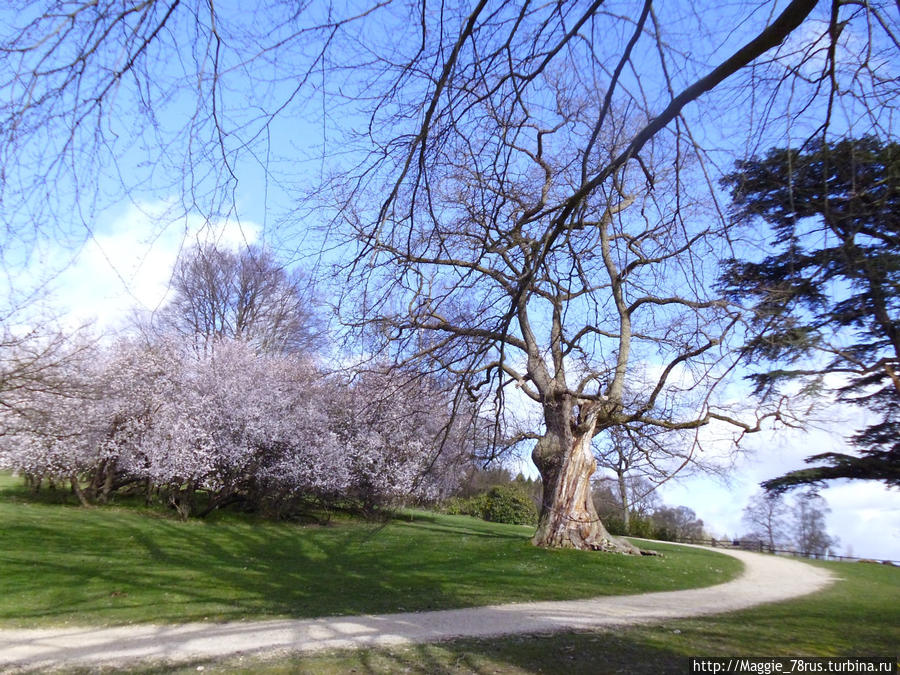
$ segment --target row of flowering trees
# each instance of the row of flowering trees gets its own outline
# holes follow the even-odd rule
[[[42,482],[67,483],[84,504],[107,501],[117,491],[142,491],[150,498],[161,497],[183,516],[202,515],[233,502],[273,515],[284,515],[312,499],[320,501],[350,500],[369,509],[403,498],[438,498],[449,488],[454,473],[448,465],[462,459],[465,442],[461,430],[454,425],[436,385],[420,378],[402,382],[382,374],[322,375],[312,360],[292,353],[261,353],[246,341],[223,337],[201,350],[181,337],[124,340],[109,348],[82,350],[80,358],[64,360],[65,373],[58,374],[73,385],[64,391],[27,391],[28,402],[5,414],[0,442],[0,467],[21,472],[36,490]]]

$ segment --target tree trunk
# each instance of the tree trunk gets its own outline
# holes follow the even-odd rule
[[[611,536],[601,522],[594,506],[591,493],[591,478],[597,466],[590,445],[593,429],[577,437],[570,431],[567,415],[556,416],[545,409],[547,431],[535,446],[532,456],[543,480],[543,497],[538,527],[532,541],[537,547],[591,549],[640,555],[640,550],[625,541]]]
[[[195,487],[193,481],[189,481],[183,486],[178,486],[173,488],[168,497],[170,505],[174,507],[179,516],[183,520],[187,520],[195,510]]]
[[[82,507],[90,507],[91,505],[83,490],[80,486],[78,477],[73,473],[70,478],[71,485],[73,493],[76,495]]]
[[[29,489],[32,494],[39,494],[43,477],[43,476],[39,474],[35,474],[25,473],[25,479],[26,485]]]
[[[630,506],[624,472],[620,471],[617,473],[618,483],[622,505],[623,522],[624,532],[629,535],[630,531]]]
[[[98,497],[100,493],[100,488],[105,474],[108,461],[106,460],[102,460],[94,472],[90,474],[90,480],[87,487],[84,492],[90,501],[99,501]]]
[[[99,499],[100,503],[107,504],[109,500],[109,497],[115,487],[115,477],[116,461],[111,461],[107,464],[104,481]]]

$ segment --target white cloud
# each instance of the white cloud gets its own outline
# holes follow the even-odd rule
[[[742,511],[750,496],[759,489],[759,482],[808,465],[803,460],[808,456],[825,452],[851,452],[842,435],[865,423],[865,415],[858,412],[854,417],[847,407],[832,406],[833,423],[807,431],[783,429],[750,439],[746,442],[747,453],[738,460],[727,485],[708,477],[696,476],[663,486],[661,496],[668,504],[688,506],[693,509],[714,535],[740,536],[746,528],[741,522]],[[890,489],[880,483],[869,481],[833,481],[820,491],[832,510],[827,520],[829,533],[840,539],[839,550],[846,551],[850,548],[855,556],[900,560],[900,491]]]
[[[152,311],[163,304],[169,291],[169,282],[173,266],[181,250],[196,243],[213,241],[226,248],[235,248],[258,241],[261,227],[253,223],[236,223],[232,221],[208,222],[196,215],[174,220],[168,214],[170,204],[160,203],[133,205],[94,232],[72,263],[67,266],[53,284],[52,303],[71,325],[92,321],[101,329],[119,328],[133,311]],[[49,255],[61,258],[68,254],[64,251],[51,251]]]

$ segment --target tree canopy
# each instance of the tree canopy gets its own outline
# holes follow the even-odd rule
[[[769,225],[776,252],[758,261],[733,259],[726,261],[721,279],[724,290],[734,300],[753,303],[753,335],[745,352],[759,364],[774,364],[775,368],[751,374],[758,393],[770,393],[789,383],[801,383],[807,390],[828,389],[840,401],[856,404],[879,416],[880,420],[852,435],[849,441],[860,450],[860,456],[831,452],[814,455],[806,461],[821,464],[765,482],[766,489],[779,490],[839,478],[872,479],[900,486],[900,145],[871,137],[830,142],[815,141],[800,149],[775,148],[764,157],[739,162],[723,182],[731,188],[736,221],[748,222],[760,219]]]
[[[164,331],[172,331],[195,342],[201,348],[222,338],[233,338],[251,343],[261,352],[301,352],[312,354],[323,343],[324,329],[316,314],[313,294],[309,280],[300,270],[288,271],[270,252],[259,246],[247,246],[236,252],[205,243],[185,250],[176,264],[172,277],[172,299],[157,313],[155,324]]]
[[[152,341],[130,340],[84,350],[83,358],[64,363],[67,391],[50,388],[29,392],[27,409],[0,408],[0,469],[22,472],[36,490],[42,482],[69,483],[83,504],[105,501],[116,495],[141,490],[149,501],[156,495],[171,504],[181,516],[204,515],[231,503],[277,518],[291,516],[311,503],[357,505],[369,511],[398,499],[437,498],[452,488],[470,453],[466,430],[450,422],[446,401],[438,390],[424,381],[369,374],[354,379],[320,373],[309,357],[281,352],[261,354],[252,342],[225,337],[213,338],[198,351],[192,336],[170,336]],[[443,439],[443,452],[437,457],[438,438]]]

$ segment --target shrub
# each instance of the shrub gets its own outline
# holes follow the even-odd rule
[[[495,486],[484,497],[484,508],[482,517],[487,521],[502,523],[528,525],[537,525],[538,511],[529,494],[517,486],[509,485],[507,486]]]
[[[645,516],[641,516],[634,512],[630,514],[629,529],[628,534],[637,537],[651,539],[657,538],[657,532],[654,524],[650,517]]]
[[[621,515],[617,513],[601,516],[601,520],[609,533],[615,536],[631,536],[649,539],[657,539],[659,533],[656,526],[650,517],[641,515],[632,510],[629,519],[629,523],[627,529]],[[666,534],[664,529],[661,534]]]
[[[444,504],[444,510],[447,514],[454,515],[466,515],[480,518],[484,518],[486,494],[480,494],[472,497],[464,498],[455,497],[448,500]]]
[[[622,517],[617,515],[611,515],[604,518],[602,516],[601,520],[609,534],[616,536],[623,536],[629,534],[626,530]]]
[[[538,510],[527,489],[516,484],[496,486],[485,493],[466,498],[451,498],[444,503],[443,510],[450,515],[467,515],[481,518],[488,521],[509,524],[536,525],[538,518]]]

